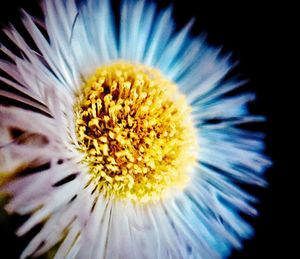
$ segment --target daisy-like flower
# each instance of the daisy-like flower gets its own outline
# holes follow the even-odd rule
[[[8,57],[0,60],[0,68],[6,73],[0,79],[6,87],[2,87],[0,95],[8,101],[0,105],[1,128],[0,141],[0,190],[11,197],[5,208],[8,212],[29,216],[27,221],[17,230],[17,235],[22,236],[38,225],[42,227],[23,251],[21,258],[40,256],[56,245],[55,258],[173,258],[220,258],[228,256],[232,248],[240,248],[242,240],[252,235],[252,227],[242,218],[245,214],[256,215],[255,198],[240,187],[246,184],[262,186],[266,184],[263,174],[270,162],[262,153],[264,146],[262,133],[246,130],[239,125],[265,120],[262,116],[250,115],[247,109],[247,103],[255,98],[252,93],[233,95],[228,94],[244,82],[223,79],[233,65],[229,56],[221,56],[220,51],[207,46],[201,37],[193,39],[189,32],[192,22],[177,33],[171,17],[171,8],[159,12],[155,4],[142,1],[122,1],[119,19],[115,20],[109,0],[87,0],[79,4],[74,0],[43,1],[44,21],[39,21],[22,10],[22,21],[32,40],[29,44],[13,26],[3,30],[19,50],[18,54],[1,44],[1,50]]]

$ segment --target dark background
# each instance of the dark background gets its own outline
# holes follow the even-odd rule
[[[214,46],[223,46],[224,52],[233,52],[233,60],[241,61],[234,72],[250,80],[246,88],[254,90],[257,94],[257,102],[252,106],[253,111],[267,116],[268,120],[262,129],[268,132],[266,153],[273,159],[274,165],[266,174],[269,184],[267,189],[255,189],[256,194],[260,197],[261,203],[257,205],[261,215],[254,219],[249,219],[256,230],[256,235],[250,240],[244,242],[244,247],[242,251],[234,251],[229,259],[272,258],[296,258],[296,247],[292,244],[297,238],[290,235],[294,225],[292,215],[298,213],[291,213],[290,199],[292,195],[292,188],[287,188],[291,174],[295,174],[287,160],[291,151],[288,146],[290,135],[290,128],[294,128],[291,112],[296,107],[292,107],[290,99],[295,94],[294,85],[285,74],[286,69],[291,75],[292,65],[285,59],[290,53],[292,46],[287,44],[290,39],[289,31],[293,22],[292,8],[286,1],[285,5],[272,2],[268,4],[264,1],[241,1],[237,3],[230,1],[225,1],[205,3],[200,1],[168,1],[160,1],[159,6],[164,7],[173,2],[175,20],[179,29],[188,22],[190,18],[197,17],[192,32],[195,36],[202,32],[206,32],[208,43]],[[15,223],[7,223],[6,227],[0,226],[0,258],[15,258],[26,244],[27,240],[15,240],[12,231],[19,220]],[[20,19],[17,10],[21,6],[33,14],[37,14],[36,1],[9,0],[5,4],[5,8],[1,4],[0,15],[0,26],[5,25],[9,22],[15,23]]]

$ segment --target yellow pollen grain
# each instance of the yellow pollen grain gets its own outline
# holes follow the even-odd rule
[[[78,94],[74,109],[76,121],[76,130],[79,146],[79,150],[83,155],[83,161],[89,168],[90,175],[95,181],[100,191],[115,198],[144,203],[153,202],[160,200],[173,190],[182,190],[186,185],[189,179],[189,172],[196,160],[197,143],[195,131],[190,116],[191,109],[182,95],[174,84],[163,78],[157,70],[142,65],[120,62],[108,66],[104,66],[97,69],[96,73],[85,81]]]

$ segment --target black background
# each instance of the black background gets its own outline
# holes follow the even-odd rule
[[[188,22],[190,18],[197,17],[192,33],[197,35],[203,31],[207,33],[208,43],[214,46],[223,46],[224,52],[233,52],[233,60],[241,61],[234,72],[251,81],[246,87],[253,90],[257,93],[257,101],[253,106],[254,111],[267,116],[268,122],[263,126],[268,135],[266,140],[267,146],[267,154],[272,158],[274,165],[266,174],[270,186],[264,190],[255,190],[262,201],[258,206],[260,217],[250,220],[256,230],[256,235],[251,240],[245,241],[243,251],[234,251],[229,259],[260,258],[297,258],[295,252],[297,247],[291,244],[298,238],[290,235],[293,220],[291,210],[289,201],[292,194],[287,187],[288,181],[296,171],[292,171],[287,159],[291,151],[287,145],[291,134],[289,130],[294,127],[295,120],[291,119],[292,103],[291,98],[295,92],[293,83],[287,80],[286,69],[291,74],[293,65],[284,58],[290,54],[292,46],[288,45],[290,38],[289,32],[294,18],[288,3],[282,4],[273,2],[269,3],[261,1],[241,1],[237,3],[230,1],[225,1],[205,3],[185,0],[186,1],[160,1],[159,6],[165,7],[172,2],[174,7],[174,17],[179,29]],[[12,225],[1,226],[0,258],[15,258],[26,244],[27,240],[15,240],[11,230],[16,226]],[[21,6],[33,14],[37,14],[36,1],[9,0],[5,2],[5,7],[1,4],[0,17],[1,27],[9,22],[16,23],[19,19],[18,10]],[[3,34],[0,40],[3,41]]]

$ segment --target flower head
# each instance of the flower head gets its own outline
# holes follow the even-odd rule
[[[0,169],[0,191],[10,194],[11,198],[5,209],[9,212],[29,216],[28,220],[17,230],[17,235],[23,235],[41,223],[42,229],[36,234],[22,254],[22,258],[41,255],[58,244],[55,258],[217,258],[227,256],[232,247],[240,247],[242,239],[251,236],[252,228],[243,220],[242,214],[257,215],[253,205],[256,199],[239,187],[239,183],[264,186],[263,172],[270,162],[262,153],[264,146],[262,133],[242,129],[239,125],[264,120],[263,116],[251,115],[247,109],[247,103],[255,98],[253,94],[230,95],[242,82],[223,80],[232,66],[228,56],[222,57],[217,50],[208,47],[201,38],[194,39],[189,33],[191,22],[179,32],[175,32],[170,9],[158,11],[155,5],[147,2],[125,0],[121,5],[118,33],[109,0],[87,0],[79,4],[74,0],[43,1],[44,21],[38,21],[23,11],[22,20],[34,43],[29,45],[15,28],[3,29],[20,51],[21,57],[5,46],[0,47],[8,59],[0,59],[0,67],[6,75],[0,79],[6,86],[0,92],[0,96],[15,102],[1,104]],[[214,118],[220,122],[213,123]]]
[[[186,182],[189,169],[195,164],[196,136],[190,117],[190,110],[183,96],[179,94],[176,86],[168,81],[163,79],[157,71],[141,65],[135,64],[119,63],[99,68],[96,73],[83,86],[78,93],[78,100],[75,106],[76,128],[79,151],[84,154],[83,162],[89,165],[88,171],[92,174],[92,181],[96,182],[100,190],[108,195],[134,201],[144,202],[160,200],[171,187],[177,187],[182,188]]]

